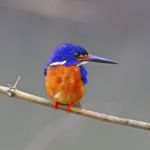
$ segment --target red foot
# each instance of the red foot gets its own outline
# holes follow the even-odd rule
[[[74,103],[70,103],[68,106],[66,111],[69,113],[71,112],[72,108],[74,105]]]
[[[56,100],[54,103],[54,109],[57,110],[58,106],[58,102]]]

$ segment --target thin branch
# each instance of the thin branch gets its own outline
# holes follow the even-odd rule
[[[21,78],[19,75],[13,87],[15,90]]]
[[[71,109],[71,113],[76,114],[87,117],[92,118],[94,119],[103,121],[108,122],[115,124],[119,124],[121,125],[133,127],[148,130],[150,130],[150,123],[131,119],[116,117],[118,116],[109,115],[102,113],[95,112],[90,110],[83,109],[83,108],[74,107]],[[13,96],[18,98],[21,99],[38,104],[49,107],[53,108],[53,103],[51,102],[47,99],[37,96],[21,91],[17,89],[16,88],[17,85],[20,79],[20,77],[19,76],[14,86],[10,87],[0,86],[0,93],[6,94],[7,95],[11,97]],[[59,110],[66,111],[67,107],[64,105],[60,105],[59,103],[58,108]]]

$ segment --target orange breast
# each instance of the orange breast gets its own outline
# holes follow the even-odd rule
[[[47,74],[45,77],[45,82],[46,90],[48,94],[52,101],[56,101],[63,104],[67,104],[74,103],[80,101],[83,96],[84,92],[84,86],[83,82],[81,78],[80,68],[77,66],[68,66],[68,67],[61,65],[62,66],[58,65],[60,66],[52,67],[47,69]]]

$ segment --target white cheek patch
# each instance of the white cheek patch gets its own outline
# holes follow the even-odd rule
[[[62,65],[66,63],[66,59],[65,61],[59,62],[55,62],[50,64],[50,66]]]
[[[77,66],[79,66],[84,65],[88,63],[88,61],[83,61],[77,64]]]

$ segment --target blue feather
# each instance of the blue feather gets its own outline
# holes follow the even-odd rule
[[[74,53],[78,53],[83,54],[87,53],[86,49],[85,49],[82,47],[78,45],[71,43],[63,43],[65,44],[61,44],[55,48],[52,54],[48,60],[49,65],[50,64],[54,62],[64,62],[62,61],[66,60],[66,63],[64,65],[66,66],[77,65],[77,63],[78,63],[76,58],[74,57]]]
[[[47,65],[44,65],[44,70],[43,68],[44,76],[48,75],[47,74]]]
[[[80,66],[80,70],[83,82],[85,83],[83,84],[88,84],[88,74],[87,70],[84,66]]]
[[[61,44],[55,48],[52,54],[48,60],[48,64],[51,64],[57,62],[57,63],[61,62],[66,61],[63,65],[67,66],[78,65],[78,61],[74,56],[75,53],[80,54],[87,54],[87,53],[86,49],[78,45],[71,43],[63,43],[65,44]],[[80,67],[81,76],[84,84],[87,84],[88,82],[88,77],[87,79],[88,73],[86,69],[83,65],[82,65],[78,67]],[[44,74],[46,77],[47,71],[47,65],[45,65],[44,68]]]

